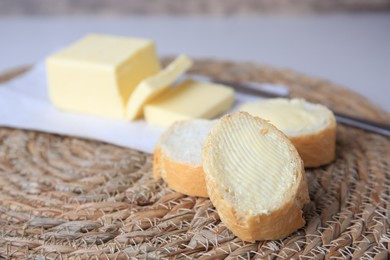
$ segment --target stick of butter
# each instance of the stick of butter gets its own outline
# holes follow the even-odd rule
[[[124,119],[125,115],[125,106],[129,97],[135,88],[143,79],[160,71],[160,64],[155,49],[154,43],[150,40],[108,36],[92,34],[85,37],[68,47],[49,57],[46,62],[49,90],[49,95],[52,102],[56,107],[62,110],[75,112],[118,119]]]
[[[134,120],[142,116],[144,104],[160,94],[170,86],[184,73],[192,66],[192,60],[188,57],[184,55],[181,55],[170,64],[166,68],[155,75],[149,77],[141,81],[141,82],[135,89],[128,101],[126,109],[126,118],[129,120]]]
[[[147,122],[153,124],[163,126],[168,126],[179,120],[184,120],[192,118],[201,118],[210,119],[227,111],[232,105],[234,101],[234,91],[232,88],[216,84],[199,82],[191,80],[187,80],[168,90],[162,95],[157,97],[144,106],[144,115]]]

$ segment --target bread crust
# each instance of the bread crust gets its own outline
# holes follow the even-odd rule
[[[214,181],[212,176],[208,172],[210,171],[209,167],[213,167],[213,162],[210,161],[209,153],[212,152],[214,136],[219,134],[219,131],[223,131],[222,127],[218,124],[214,127],[210,133],[206,138],[202,152],[202,158],[204,167],[207,190],[211,201],[217,210],[223,223],[236,235],[240,238],[245,241],[253,242],[257,240],[270,240],[281,239],[287,236],[296,230],[304,226],[305,222],[301,208],[310,201],[303,163],[298,153],[289,139],[272,125],[264,120],[257,117],[252,117],[263,124],[267,124],[269,128],[277,132],[278,136],[285,142],[289,143],[294,158],[298,164],[295,183],[292,188],[292,196],[277,209],[271,212],[254,215],[248,214],[244,215],[236,211],[226,198],[223,197],[223,194],[218,193],[219,189],[219,184]],[[247,112],[239,112],[234,116],[250,116]],[[233,115],[226,115],[220,120],[226,120]]]
[[[162,178],[161,173],[162,172],[161,165],[161,149],[157,146],[154,151],[153,162],[153,177],[155,180],[159,180]]]
[[[202,165],[196,165],[177,162],[171,159],[165,154],[161,148],[157,147],[155,150],[153,162],[153,175],[154,179],[158,180],[162,178],[167,184],[169,188],[178,192],[188,195],[193,196],[204,197],[208,197],[205,180],[204,173]]]
[[[308,196],[304,196],[292,198],[288,201],[280,208],[268,214],[250,215],[245,218],[237,214],[234,208],[222,197],[218,193],[214,191],[218,188],[218,184],[206,178],[206,181],[209,192],[210,199],[217,210],[222,221],[236,236],[245,241],[254,242],[257,240],[272,240],[283,239],[293,232],[305,225],[305,221],[303,217],[301,206],[309,202]],[[304,185],[300,185],[299,193],[305,193],[307,190]]]
[[[189,164],[181,163],[171,160],[166,156],[162,156],[162,166],[165,170],[165,175],[163,178],[170,188],[178,192],[188,195],[193,196],[204,197],[208,197],[203,168],[202,165],[193,165]]]
[[[289,138],[296,148],[301,157],[304,162],[304,167],[316,167],[328,164],[334,160],[336,156],[336,121],[332,115],[332,120],[330,125],[326,128],[317,133],[305,135],[297,136],[290,136]]]

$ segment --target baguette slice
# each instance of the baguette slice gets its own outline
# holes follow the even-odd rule
[[[333,113],[327,108],[319,104],[310,103],[302,99],[290,99],[277,98],[271,99],[260,100],[256,102],[243,104],[238,110],[244,111],[267,120],[287,135],[297,149],[303,161],[305,167],[316,167],[330,163],[335,159],[336,139],[336,122]]]
[[[223,223],[236,235],[244,241],[269,240],[282,239],[301,227],[305,224],[301,209],[309,200],[308,190],[302,161],[296,149],[284,134],[266,121],[245,112],[238,112],[231,115],[227,115],[217,122],[205,139],[202,151],[202,158],[208,194],[213,204],[217,210]]]
[[[191,196],[208,197],[201,159],[202,144],[204,139],[215,123],[215,121],[200,119],[191,119],[193,120],[178,121],[169,127],[166,131],[160,138],[156,146],[154,155],[153,174],[155,179],[163,178],[170,188],[178,192]]]

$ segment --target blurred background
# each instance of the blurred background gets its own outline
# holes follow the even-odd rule
[[[74,0],[0,0],[0,72],[22,65],[40,62],[49,54],[90,32],[150,38],[156,41],[158,51],[161,56],[185,53],[195,58],[210,58],[243,62],[252,62],[292,69],[311,76],[323,78],[345,86],[363,95],[390,112],[390,26],[390,0],[203,0]]]

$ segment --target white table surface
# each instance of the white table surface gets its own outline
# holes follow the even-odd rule
[[[147,17],[76,17],[68,18],[64,17],[0,18],[0,71],[23,64],[28,64],[43,60],[45,56],[62,46],[66,45],[88,33],[92,32],[152,38],[156,41],[159,54],[166,55],[185,53],[195,58],[206,57],[263,63],[279,67],[286,67],[313,76],[324,78],[345,86],[367,97],[373,102],[390,112],[390,14],[373,14],[305,16],[300,17],[288,16],[232,17]]]

